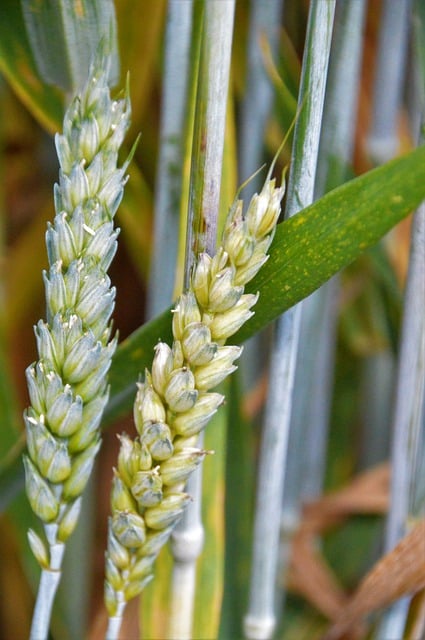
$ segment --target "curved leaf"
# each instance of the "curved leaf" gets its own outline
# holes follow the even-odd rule
[[[102,38],[107,39],[111,54],[110,82],[112,86],[117,82],[119,70],[114,7],[112,0],[79,0],[78,4],[64,0],[21,0],[24,22],[38,70],[45,82],[60,87],[66,92],[74,94],[85,81],[90,62]]]
[[[405,156],[392,161],[349,182],[329,193],[312,205],[278,226],[269,260],[249,287],[250,291],[260,291],[260,298],[254,317],[236,334],[237,342],[242,342],[264,327],[286,310],[307,296],[337,272],[350,263],[366,249],[374,244],[392,227],[411,212],[425,197],[425,147],[421,147]],[[111,398],[105,414],[108,421],[130,409],[135,393],[135,383],[140,372],[151,363],[154,346],[158,340],[171,341],[171,322],[170,309],[162,314],[137,330],[122,343],[116,353],[110,373]]]
[[[55,88],[45,85],[38,74],[26,31],[20,3],[16,0],[1,0],[0,5],[0,70],[6,78],[15,92],[31,113],[49,132],[53,133],[60,129],[63,113],[63,99],[61,93]]]

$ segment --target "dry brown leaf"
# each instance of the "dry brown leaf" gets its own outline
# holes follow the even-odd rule
[[[402,596],[414,593],[425,587],[425,520],[421,520],[399,543],[392,551],[379,560],[365,577],[345,608],[340,613],[335,623],[328,631],[323,640],[337,640],[351,627],[359,622],[366,615],[376,610],[387,606]]]
[[[267,396],[268,384],[268,377],[267,373],[263,373],[256,383],[255,386],[246,393],[242,401],[242,413],[245,418],[252,420],[261,410],[264,407]]]
[[[313,502],[305,504],[303,511],[303,520],[301,526],[301,530],[321,533],[338,524],[350,515],[355,513],[366,514],[372,513],[377,514],[386,513],[388,507],[389,495],[390,472],[388,464],[382,464],[357,476],[347,487],[325,496]]]
[[[389,492],[389,466],[385,464],[361,474],[352,481],[349,486],[305,505],[303,511],[303,517],[298,531],[295,535],[292,544],[290,565],[288,575],[288,588],[303,596],[329,619],[335,620],[348,604],[348,598],[338,583],[337,579],[321,556],[317,541],[319,534],[342,522],[352,513],[381,513],[386,511]]]
[[[335,619],[347,603],[347,598],[334,575],[321,556],[318,550],[316,540],[310,535],[297,535],[292,543],[291,557],[288,576],[288,588],[293,591],[303,596],[329,619]]]

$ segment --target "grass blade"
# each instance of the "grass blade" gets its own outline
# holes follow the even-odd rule
[[[39,75],[27,35],[20,2],[13,0],[6,0],[0,3],[0,69],[16,93],[35,118],[40,121],[45,128],[52,133],[60,129],[63,112],[63,99],[58,89],[45,85]]]
[[[85,80],[85,71],[88,67],[99,43],[102,38],[107,38],[111,48],[111,70],[109,80],[112,86],[117,83],[119,72],[119,64],[116,37],[116,24],[113,0],[80,0],[78,8],[67,0],[46,0],[42,3],[31,0],[21,0],[22,10],[32,52],[41,76],[46,83],[55,85],[70,94],[76,93]]]

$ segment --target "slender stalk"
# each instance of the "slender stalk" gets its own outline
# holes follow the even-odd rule
[[[425,205],[421,204],[413,219],[408,273],[406,284],[394,401],[392,409],[391,486],[391,502],[387,520],[385,548],[388,553],[406,532],[410,523],[425,514],[423,457],[425,437],[425,294],[424,288],[425,274]],[[412,67],[415,88],[411,122],[414,135],[419,122],[423,126],[425,109],[423,77],[424,67],[424,8],[418,3],[415,7],[415,24]],[[410,598],[402,598],[385,612],[377,631],[377,639],[384,640],[391,633],[404,634]],[[419,138],[422,145],[424,140],[423,127]],[[406,10],[405,23],[409,18]]]
[[[298,305],[282,316],[277,323],[270,370],[270,386],[260,453],[258,486],[254,532],[254,538],[249,607],[244,623],[245,636],[251,640],[266,640],[272,636],[276,624],[275,603],[275,587],[279,545],[280,515],[289,430],[301,310]],[[308,23],[299,97],[299,104],[304,105],[295,128],[286,212],[288,218],[312,202],[322,114],[335,3],[316,1],[311,3]]]
[[[170,304],[173,298],[173,278],[177,257],[177,243],[179,224],[178,217],[182,175],[182,150],[183,146],[182,133],[184,128],[191,31],[192,25],[192,1],[169,0],[165,42],[165,53],[163,91],[160,132],[160,148],[155,191],[155,220],[153,257],[149,282],[148,297],[148,317],[154,317]]]
[[[126,604],[123,593],[119,592],[118,595],[118,600],[117,604],[116,613],[108,618],[108,624],[105,636],[105,640],[118,640],[122,623],[124,611]]]
[[[230,67],[230,59],[235,5],[234,0],[223,0],[219,3],[206,0],[205,4],[204,29],[202,44],[194,131],[193,152],[186,251],[185,279],[184,288],[188,289],[191,269],[197,255],[203,251],[213,255],[215,250],[217,233],[217,222],[220,194],[220,188],[227,96]]]
[[[413,1],[412,22],[412,43],[413,55],[408,58],[409,71],[411,75],[407,94],[410,129],[414,140],[419,139],[423,110],[420,105],[425,105],[425,85],[424,81],[425,67],[425,48],[424,44],[425,36],[425,5],[419,0]]]
[[[424,499],[417,501],[419,483],[423,481],[422,474],[423,470],[418,457],[423,451],[423,443],[425,435],[425,421],[423,415],[425,387],[425,292],[424,288],[425,274],[425,205],[421,205],[415,215],[413,223],[409,267],[406,286],[403,319],[392,425],[391,482],[391,504],[388,516],[385,543],[386,552],[390,551],[405,534],[409,526],[409,522],[423,516],[425,509]],[[394,630],[403,630],[407,612],[406,600],[402,600],[393,607],[384,618],[377,636],[383,640]]]
[[[217,231],[226,112],[235,4],[233,0],[226,0],[221,3],[206,1],[198,83],[197,106],[195,118],[191,177],[184,280],[186,289],[189,285],[192,266],[197,255],[204,250],[212,256],[215,250]],[[187,491],[196,498],[188,507],[172,535],[171,548],[174,559],[168,637],[175,639],[191,637],[195,591],[196,562],[202,550],[204,534],[201,517],[202,471],[199,466],[188,482]],[[202,447],[202,434],[197,445]]]
[[[284,0],[269,0],[265,2],[251,2],[248,41],[246,80],[247,85],[241,111],[241,124],[239,140],[239,174],[244,181],[254,173],[261,163],[263,150],[265,126],[271,110],[274,94],[274,88],[264,65],[261,47],[261,38],[265,38],[270,46],[271,56],[276,57]],[[244,195],[249,198],[257,189],[261,176],[257,176],[244,187]]]
[[[317,198],[346,180],[353,158],[353,151],[355,135],[363,44],[363,35],[366,7],[366,0],[357,0],[353,3],[349,0],[340,0],[336,6],[335,23],[328,77],[326,96],[321,134],[315,186],[315,197]]]
[[[48,632],[54,600],[61,577],[61,568],[65,545],[61,543],[50,546],[51,559],[49,568],[42,570],[33,617],[33,622],[30,635],[30,640],[39,640],[48,636]]]
[[[204,530],[201,517],[201,502],[202,474],[198,472],[196,478],[191,477],[187,489],[193,499],[192,512],[188,518],[183,517],[171,539],[174,562],[172,573],[170,616],[168,638],[173,639],[188,639],[192,637],[192,631],[196,586],[196,562],[202,551],[204,540]]]
[[[252,177],[242,190],[244,197],[250,197],[260,188],[261,172],[254,176],[264,159],[264,138],[266,126],[273,105],[274,87],[264,63],[261,41],[264,37],[270,48],[271,56],[275,59],[277,53],[282,20],[283,0],[269,0],[265,2],[250,2],[249,25],[245,76],[246,87],[241,108],[238,141],[238,175],[242,181]],[[226,492],[226,534],[225,571],[223,601],[220,632],[220,638],[238,637],[247,595],[247,581],[243,579],[246,572],[245,554],[242,550],[243,543],[248,550],[250,543],[246,534],[241,534],[248,515],[241,505],[251,503],[251,493],[248,489],[248,484],[240,477],[241,469],[250,476],[249,464],[250,458],[246,429],[249,425],[237,414],[236,422],[230,418],[226,452],[227,465],[226,482],[230,488],[235,480],[244,485],[245,495],[241,503],[241,496],[230,490]],[[245,389],[251,388],[258,382],[259,374],[266,364],[267,351],[264,344],[264,336],[258,334],[244,342],[244,349],[240,363],[243,385]],[[235,527],[235,515],[239,512],[240,527]],[[236,426],[242,433],[238,436],[235,432]],[[238,401],[233,397],[233,403],[239,407]],[[235,465],[235,455],[239,464]],[[236,547],[239,553],[233,553]],[[241,535],[245,535],[244,543]]]
[[[399,141],[397,129],[400,105],[402,97],[409,28],[409,18],[411,7],[411,0],[399,0],[395,2],[391,0],[384,0],[382,7],[382,14],[376,68],[373,103],[372,123],[368,141],[368,145],[371,156],[378,163],[384,162],[392,158],[397,152],[399,145]],[[391,59],[391,64],[387,63]]]
[[[274,88],[269,75],[265,68],[260,39],[265,38],[270,48],[271,57],[275,58],[277,53],[284,0],[269,0],[265,2],[251,2],[247,52],[246,87],[241,113],[241,121],[238,145],[238,172],[242,181],[253,175],[263,161],[264,136],[267,122],[273,104]],[[258,363],[262,361],[264,352],[264,346],[261,335],[256,335],[245,344],[242,368],[244,384],[248,388],[255,383],[259,369]],[[258,190],[261,178],[259,174],[251,179],[243,190],[244,197],[249,198]]]
[[[300,499],[314,499],[322,489],[333,374],[337,304],[339,285],[338,278],[333,278],[301,303],[302,313],[290,432],[288,468],[285,484],[282,518],[282,530],[285,539],[289,544],[291,531],[297,522]],[[327,85],[315,186],[315,196],[319,197],[345,180],[352,157],[355,128],[359,79],[361,64],[363,25],[365,13],[365,2],[361,0],[354,2],[343,0],[337,6]],[[282,557],[287,557],[285,550]]]
[[[54,600],[61,577],[60,571],[54,572],[50,570],[42,570],[37,597],[34,610],[34,622],[31,629],[30,640],[36,640],[46,636],[46,631],[49,627]]]
[[[78,639],[84,637],[89,620],[91,585],[91,577],[90,572],[81,568],[90,566],[93,548],[95,524],[97,512],[96,507],[96,478],[92,476],[89,481],[83,496],[79,521],[73,535],[68,541],[62,567],[63,573],[67,577],[59,585],[57,597],[58,610],[61,611],[63,624],[67,627],[72,638]],[[74,560],[78,558],[78,563]]]

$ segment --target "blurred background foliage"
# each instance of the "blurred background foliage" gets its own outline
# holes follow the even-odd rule
[[[0,379],[0,497],[3,509],[0,521],[0,637],[18,640],[28,635],[38,572],[28,550],[25,532],[34,519],[23,495],[20,472],[4,491],[1,472],[19,462],[23,444],[21,413],[27,402],[24,369],[36,356],[32,327],[45,312],[41,272],[46,266],[44,231],[54,213],[52,191],[58,168],[52,134],[60,129],[64,105],[75,81],[71,70],[62,89],[46,83],[40,75],[25,25],[23,7],[31,3],[3,0],[0,5]],[[356,473],[389,458],[388,410],[400,325],[402,297],[409,251],[409,219],[396,227],[380,245],[368,251],[342,273],[338,302],[338,334],[325,487],[327,491],[344,487]],[[159,147],[164,41],[167,7],[165,0],[115,0],[116,18],[121,75],[116,84],[123,88],[129,70],[133,115],[128,147],[142,131],[122,205],[117,215],[121,230],[119,250],[110,274],[118,293],[114,321],[122,340],[146,320],[146,297],[153,242],[153,208]],[[220,452],[205,464],[205,486],[214,492],[205,502],[206,538],[215,549],[207,549],[200,573],[215,601],[207,600],[200,584],[198,612],[207,601],[207,614],[219,619],[222,640],[240,637],[240,621],[246,606],[255,473],[260,421],[267,388],[266,368],[257,360],[254,370],[244,374],[243,367],[229,388],[229,403],[217,422],[229,420],[230,429],[212,424],[213,442],[205,445]],[[124,430],[134,433],[130,416],[105,429],[102,449],[79,529],[69,546],[65,574],[52,627],[52,639],[101,638],[105,622],[103,607],[103,558],[111,476],[118,446],[115,434]],[[264,38],[261,43],[263,61],[276,95],[264,129],[261,159],[269,163],[296,114],[297,95],[309,2],[286,0],[275,55]],[[361,505],[353,517],[324,535],[323,552],[343,587],[351,590],[381,551],[382,513],[362,513]],[[223,184],[228,205],[238,184],[248,176],[238,174],[237,137],[245,92],[250,5],[246,0],[237,0]],[[358,175],[373,167],[367,147],[382,2],[369,0],[365,23],[363,57],[352,175]],[[316,596],[295,595],[289,591],[285,616],[277,637],[287,640],[319,637],[326,626],[326,615]],[[166,584],[158,577],[146,592],[142,625],[147,638],[160,637]],[[397,132],[400,153],[413,147],[405,110],[398,113]],[[138,603],[129,607],[122,637],[137,637]],[[217,560],[218,576],[210,576],[212,558],[222,557],[226,527],[226,569]],[[289,144],[279,158],[281,168],[289,162]],[[158,573],[166,572],[166,551]],[[205,628],[205,621],[195,621],[195,628]],[[221,588],[225,594],[220,615]],[[225,493],[226,526],[223,519]],[[225,492],[224,474],[230,491]]]

